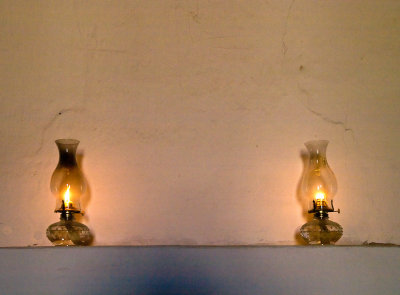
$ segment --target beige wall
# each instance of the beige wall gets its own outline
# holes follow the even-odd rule
[[[52,212],[56,201],[49,191],[49,181],[58,159],[54,139],[69,137],[81,139],[82,166],[91,191],[83,200],[87,214],[82,221],[94,231],[96,245],[184,244],[295,244],[295,231],[305,222],[296,192],[303,166],[300,155],[305,141],[318,138],[329,139],[328,159],[338,179],[339,189],[335,201],[343,214],[330,216],[346,230],[340,243],[385,242],[400,243],[399,195],[400,107],[400,1],[109,1],[4,1],[0,2],[0,202],[0,246],[49,245],[45,233],[46,227],[59,218]]]

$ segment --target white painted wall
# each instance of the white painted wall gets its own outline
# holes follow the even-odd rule
[[[323,138],[330,140],[328,159],[338,179],[339,188],[335,203],[344,213],[330,216],[342,225],[345,231],[341,244],[356,244],[366,241],[400,243],[399,195],[400,107],[400,1],[360,1],[247,1],[28,1],[2,0],[0,4],[0,209],[0,246],[49,245],[44,230],[59,218],[53,212],[55,202],[49,188],[50,177],[59,159],[54,139],[70,137],[81,140],[82,167],[91,189],[83,201],[87,214],[82,221],[94,231],[96,245],[203,244],[295,244],[295,231],[305,222],[302,205],[295,195],[303,166],[300,154],[306,140]]]

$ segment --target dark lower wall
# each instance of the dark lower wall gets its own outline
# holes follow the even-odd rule
[[[0,278],[1,294],[383,294],[400,294],[400,247],[336,247],[98,247],[76,248],[0,248]]]

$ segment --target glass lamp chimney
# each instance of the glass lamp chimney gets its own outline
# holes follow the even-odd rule
[[[327,146],[329,142],[326,140],[320,140],[316,141],[311,141],[304,143],[309,153],[309,161],[304,174],[301,187],[302,194],[309,202],[311,208],[309,211],[310,213],[323,212],[330,212],[334,211],[333,204],[333,199],[337,191],[337,183],[336,178],[327,161],[326,154]]]
[[[79,141],[74,139],[60,139],[55,141],[59,151],[59,162],[51,177],[50,187],[52,192],[56,197],[56,205],[55,212],[63,212],[62,204],[64,203],[65,209],[67,212],[76,213],[81,213],[80,199],[81,195],[86,191],[86,186],[84,178],[78,166],[76,159],[76,152]]]

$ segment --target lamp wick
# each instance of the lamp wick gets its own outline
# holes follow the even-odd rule
[[[63,220],[73,220],[73,214],[69,211],[67,211],[65,207],[65,203],[64,200],[62,200],[61,211],[60,219]]]

